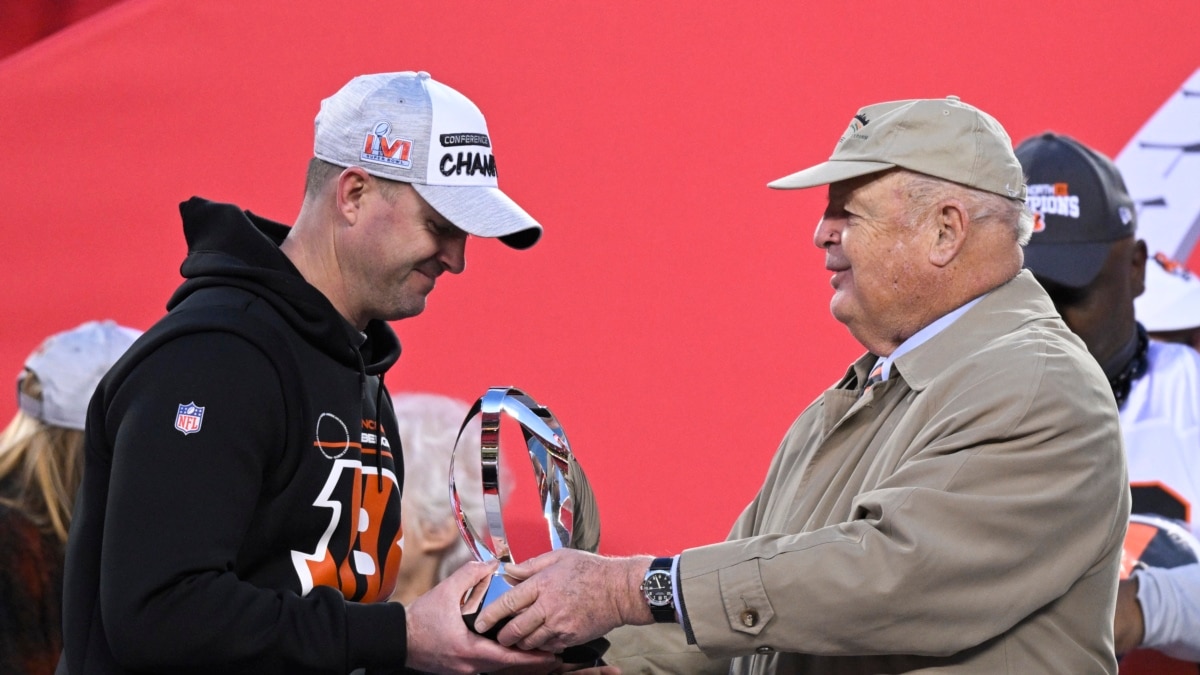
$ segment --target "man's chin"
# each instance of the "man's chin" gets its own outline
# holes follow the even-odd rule
[[[389,321],[396,321],[414,317],[422,313],[426,308],[426,303],[423,296],[419,302],[406,303],[392,311],[387,319]]]
[[[829,306],[832,316],[841,323],[847,324],[852,320],[853,316],[848,298],[844,297],[841,293],[835,292]]]

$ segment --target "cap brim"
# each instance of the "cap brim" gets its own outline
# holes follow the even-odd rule
[[[778,189],[797,189],[821,186],[894,168],[895,164],[884,162],[853,160],[830,160],[778,179],[768,183],[768,187]]]
[[[497,188],[485,186],[443,186],[412,183],[412,187],[438,212],[457,227],[475,236],[497,238],[514,249],[525,249],[535,245],[542,233],[542,226],[510,198]]]
[[[1081,288],[1088,285],[1096,278],[1108,257],[1112,242],[1094,242],[1090,243],[1062,243],[1030,244],[1025,247],[1024,256],[1024,266],[1029,269],[1038,277],[1069,288]]]

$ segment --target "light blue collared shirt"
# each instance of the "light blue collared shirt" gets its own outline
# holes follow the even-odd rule
[[[894,361],[901,356],[926,342],[949,326],[987,295],[986,294],[968,302],[960,307],[934,321],[934,322],[920,330],[902,343],[888,357],[878,357],[871,371],[882,365],[882,381],[887,381]]]

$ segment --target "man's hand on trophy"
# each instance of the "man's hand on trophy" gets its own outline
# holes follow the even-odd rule
[[[602,636],[617,626],[628,624],[638,625],[653,623],[652,615],[639,587],[652,559],[648,556],[621,558],[605,557],[571,549],[559,549],[519,564],[509,564],[504,567],[508,574],[522,581],[481,611],[474,625],[482,634],[507,616],[513,617],[501,630],[497,639],[503,645],[557,652]]]
[[[560,675],[566,673],[571,673],[574,675],[621,675],[622,671],[619,667],[610,665],[594,666],[582,666],[569,664],[565,664],[558,670],[554,671],[554,675]]]
[[[554,654],[544,650],[526,651],[509,648],[471,632],[462,619],[461,602],[469,590],[490,576],[497,567],[496,563],[469,562],[407,606],[408,667],[432,673],[456,673],[471,674],[513,668],[512,672],[531,673],[549,673],[561,666],[561,660]]]
[[[621,675],[622,671],[618,666],[604,665],[569,664],[565,663],[549,673],[543,671],[534,671],[526,668],[518,667],[490,672],[486,675],[562,675],[568,673],[575,675]]]

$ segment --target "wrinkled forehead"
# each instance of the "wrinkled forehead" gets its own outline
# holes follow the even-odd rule
[[[827,199],[830,204],[844,204],[856,196],[861,196],[867,187],[883,186],[893,181],[897,180],[902,171],[901,169],[890,169],[832,183],[828,185]]]

